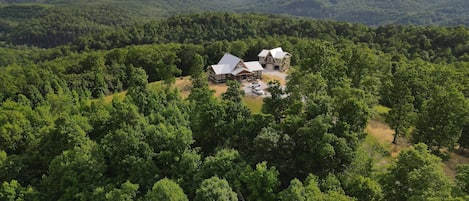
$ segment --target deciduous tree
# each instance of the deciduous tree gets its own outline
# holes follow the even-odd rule
[[[463,127],[467,120],[469,106],[463,94],[453,87],[450,86],[445,88],[441,87],[436,87],[431,96],[424,104],[421,112],[419,113],[416,124],[416,128],[412,135],[413,142],[422,142],[427,144],[430,148],[438,150],[442,147],[446,147],[450,149],[453,149],[456,143],[460,138]]]
[[[144,198],[145,201],[188,201],[187,196],[186,196],[181,188],[178,184],[166,178],[161,180],[160,180],[154,184],[153,188],[149,191],[147,193]]]
[[[215,176],[210,178],[203,181],[200,186],[197,190],[196,194],[195,201],[237,201],[238,199],[236,193],[232,191],[231,187],[225,179],[221,179]]]

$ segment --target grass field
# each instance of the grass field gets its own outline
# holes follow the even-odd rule
[[[402,149],[408,148],[412,145],[406,137],[400,137],[397,145],[392,143],[394,132],[387,124],[383,122],[384,117],[383,119],[382,115],[387,113],[390,109],[383,106],[376,106],[372,109],[378,114],[371,120],[370,120],[365,130],[366,133],[368,133],[368,138],[373,138],[377,142],[393,157],[389,158],[384,157],[376,160],[379,162],[375,165],[378,167],[385,167],[392,159],[397,157],[399,153]],[[459,164],[469,164],[469,153],[462,151],[456,151],[450,153],[450,159],[446,161],[443,161],[445,174],[454,180],[456,173],[456,166]],[[367,143],[366,139],[364,143]]]
[[[263,98],[258,96],[245,96],[243,99],[243,100],[246,105],[254,115],[255,114],[261,113],[261,111],[263,103]]]

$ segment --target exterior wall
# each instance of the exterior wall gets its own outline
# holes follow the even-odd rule
[[[225,83],[226,81],[231,79],[242,80],[242,79],[244,75],[244,78],[249,80],[252,79],[261,79],[262,77],[262,71],[255,71],[251,74],[247,74],[236,76],[230,75],[232,74],[214,75],[216,74],[212,71],[209,76],[210,80],[214,82],[215,83]]]
[[[286,71],[290,68],[291,56],[291,54],[287,52],[284,58],[280,59],[275,59],[269,52],[268,55],[265,57],[259,57],[259,62],[265,70],[266,69],[273,70]]]
[[[286,56],[283,60],[280,68],[281,71],[285,71],[289,69],[290,67],[291,58],[290,56]]]
[[[275,59],[270,55],[270,52],[269,54],[265,59],[265,64],[274,64],[275,63]]]
[[[265,59],[267,58],[263,57],[259,57],[259,63],[261,64],[265,64],[266,59],[265,61]]]
[[[215,82],[217,82],[216,76],[213,70],[209,70],[209,80],[211,80]]]
[[[262,71],[254,71],[253,73],[253,77],[256,79],[261,79],[262,77]]]
[[[218,83],[227,82],[225,81],[229,78],[228,77],[226,74],[220,75],[216,75],[214,71],[212,70],[210,70],[209,73],[209,79],[214,82],[217,83]]]
[[[291,60],[290,56],[286,56],[285,58],[281,59],[276,59],[274,58],[270,55],[266,56],[268,57],[259,57],[259,63],[266,69],[272,70],[276,70],[285,71],[289,69]]]

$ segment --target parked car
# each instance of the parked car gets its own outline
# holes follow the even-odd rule
[[[264,95],[265,93],[261,88],[257,87],[252,89],[252,93],[259,95]]]
[[[261,86],[261,84],[257,82],[252,82],[250,86],[252,89],[253,87],[253,89]]]

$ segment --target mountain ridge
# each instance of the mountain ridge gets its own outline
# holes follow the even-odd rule
[[[140,0],[134,1],[112,0],[101,0],[95,1],[79,0],[75,1],[67,0],[4,0],[0,2],[6,5],[17,4],[39,4],[61,6],[98,5],[125,8],[130,8],[134,11],[142,12],[138,14],[147,16],[166,17],[175,14],[180,14],[190,12],[218,11],[225,12],[239,12],[279,14],[306,17],[317,19],[323,19],[343,21],[358,23],[375,26],[379,25],[394,24],[433,25],[439,25],[450,26],[463,24],[469,26],[469,2],[461,0],[448,0],[443,2],[435,0],[333,0],[291,0],[287,1],[277,0],[257,0],[253,1],[243,0],[230,0],[226,1],[218,0]]]

